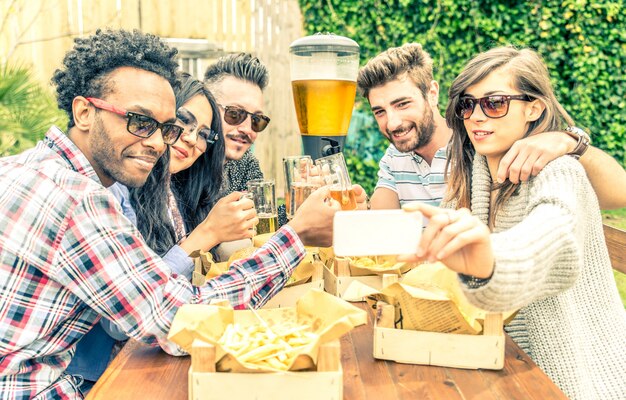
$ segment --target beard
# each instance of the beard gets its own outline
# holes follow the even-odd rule
[[[431,142],[435,129],[434,119],[432,109],[429,107],[425,107],[424,116],[418,124],[412,123],[408,124],[404,124],[399,128],[393,131],[387,130],[387,140],[391,143],[401,152],[405,153],[417,151]],[[414,131],[415,133],[414,137],[401,141],[396,141],[393,135],[411,130],[411,128],[415,128]]]
[[[91,152],[94,163],[94,167],[99,169],[105,176],[114,181],[129,187],[140,187],[144,185],[147,179],[149,174],[134,175],[125,169],[123,163],[124,159],[128,152],[128,149],[123,150],[121,156],[117,155],[114,146],[114,141],[107,132],[99,116],[96,116],[96,120],[90,133],[89,142]],[[159,154],[155,151],[145,150],[144,154],[159,158]]]

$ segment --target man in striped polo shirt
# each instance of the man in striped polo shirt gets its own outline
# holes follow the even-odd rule
[[[447,145],[452,133],[438,109],[439,85],[433,78],[431,57],[420,44],[410,43],[398,48],[391,48],[374,57],[360,70],[357,80],[358,87],[363,96],[368,99],[381,133],[391,142],[379,164],[378,182],[371,199],[371,207],[377,209],[399,208],[405,203],[419,201],[438,206],[445,193],[445,173]],[[498,171],[498,181],[502,182],[507,179],[514,183],[527,180],[538,173],[547,163],[562,155],[569,154],[578,157],[584,154],[580,159],[594,188],[603,209],[626,207],[626,193],[617,193],[613,188],[626,186],[626,172],[612,157],[598,149],[588,145],[588,135],[578,128],[573,128],[573,132],[547,132],[522,139],[516,142],[501,162]]]

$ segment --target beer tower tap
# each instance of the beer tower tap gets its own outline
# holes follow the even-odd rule
[[[356,81],[359,63],[359,45],[349,38],[328,33],[318,33],[295,40],[290,46],[291,62],[291,78],[294,102],[305,154],[311,156],[313,160],[332,154],[341,152],[347,134],[356,94]]]
[[[323,141],[327,141],[330,142],[326,145],[323,145],[321,149],[321,157],[323,157],[327,156],[341,152],[341,148],[338,141],[329,138],[323,137],[319,140]]]

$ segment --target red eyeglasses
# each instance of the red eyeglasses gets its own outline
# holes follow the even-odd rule
[[[170,145],[176,142],[184,130],[184,128],[172,123],[161,123],[151,117],[141,114],[124,110],[101,99],[91,97],[87,97],[86,100],[93,104],[95,108],[100,109],[114,113],[127,118],[127,131],[132,134],[138,137],[145,138],[149,137],[160,128],[164,143]]]
[[[224,121],[231,125],[238,125],[243,123],[246,119],[249,114],[251,118],[251,126],[252,130],[258,133],[262,131],[266,128],[270,121],[269,117],[263,114],[257,113],[252,113],[240,107],[234,106],[226,106],[218,105],[224,109]]]
[[[501,118],[507,115],[509,108],[510,100],[533,101],[534,99],[527,95],[492,95],[477,99],[467,96],[461,97],[458,102],[455,113],[458,118],[465,120],[470,118],[474,111],[476,104],[479,104],[482,111],[487,117],[494,119]]]

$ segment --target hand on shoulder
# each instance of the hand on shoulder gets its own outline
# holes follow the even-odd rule
[[[550,131],[536,134],[516,141],[501,160],[498,170],[497,177],[498,182],[503,182],[508,179],[515,184],[520,182],[529,180],[531,176],[535,176],[551,161],[557,158],[572,152],[576,146],[577,141],[568,134],[560,131]]]

